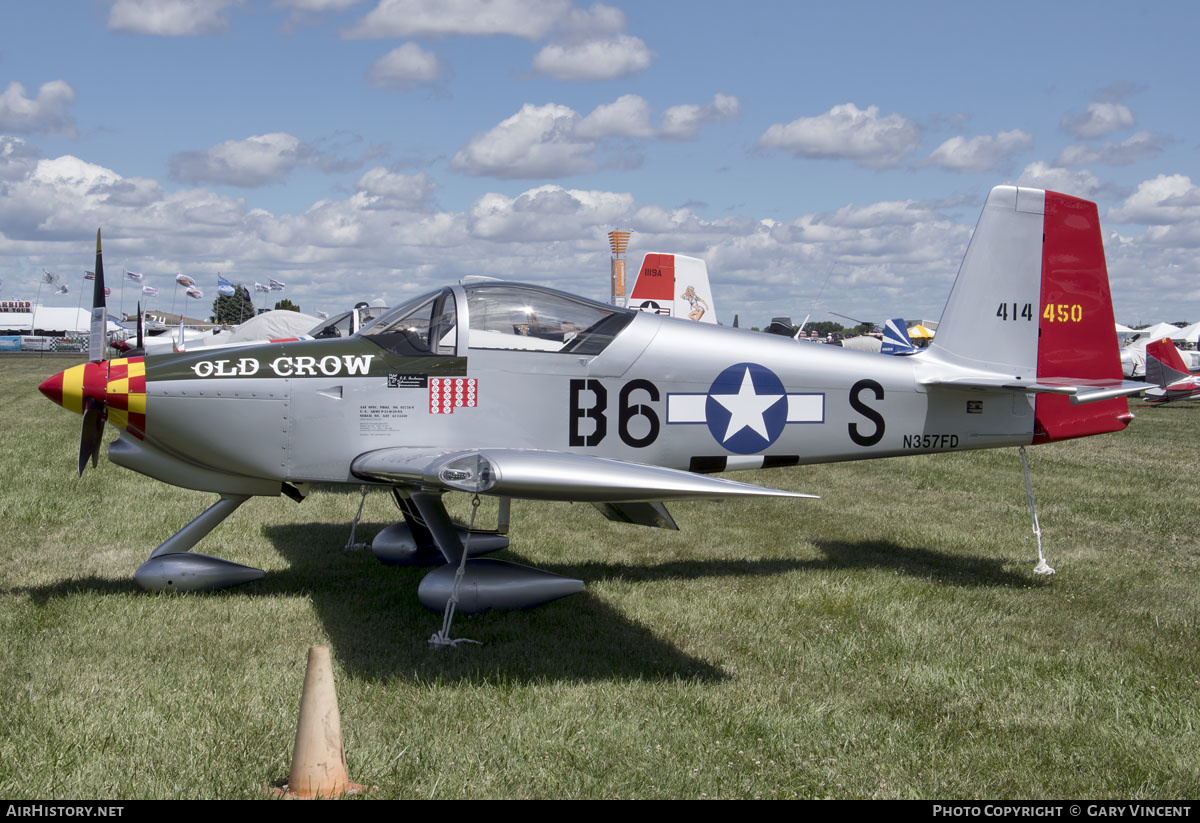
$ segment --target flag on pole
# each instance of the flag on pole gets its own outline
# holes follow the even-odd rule
[[[145,284],[142,288],[142,293],[148,296],[157,296],[159,292],[158,288],[151,287]]]
[[[131,281],[140,283],[143,279],[143,274],[129,271],[125,271],[125,278]]]
[[[95,281],[95,273],[91,271],[86,271],[85,269],[84,275],[84,279],[90,281]]]
[[[59,279],[57,274],[46,271],[44,268],[42,274],[44,284],[57,284]]]
[[[197,287],[194,286],[187,289],[185,293],[189,297],[195,299],[199,299],[203,297],[203,292]]]
[[[195,286],[195,280],[189,276],[180,273],[174,278],[179,285],[190,288]]]
[[[111,296],[111,290],[108,286],[104,287],[104,293],[106,297]]]
[[[269,277],[269,290],[284,290],[286,284],[280,281],[270,278]]]
[[[69,287],[65,284],[61,284],[57,286],[56,291],[57,294],[69,294]]]
[[[329,314],[325,312],[321,311],[318,311],[317,314],[320,319],[327,319],[329,318]]]
[[[229,296],[234,296],[236,291],[234,285],[229,280],[218,274],[218,284],[217,288],[220,295]]]
[[[259,293],[267,293],[272,290],[269,286],[256,282],[254,284],[255,291]]]

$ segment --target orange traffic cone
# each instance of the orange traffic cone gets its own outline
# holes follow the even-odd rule
[[[366,787],[349,782],[343,746],[339,714],[328,645],[310,646],[292,762],[286,788],[277,790],[277,796],[289,799],[333,798],[362,791]]]

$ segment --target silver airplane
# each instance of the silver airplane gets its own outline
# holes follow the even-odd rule
[[[432,610],[445,606],[461,561],[459,610],[528,607],[582,590],[583,582],[477,555],[508,546],[507,530],[471,530],[450,520],[441,498],[451,490],[509,498],[589,502],[611,520],[677,529],[665,504],[678,499],[727,499],[746,496],[811,497],[711,476],[717,472],[1045,443],[1121,430],[1131,421],[1126,396],[1146,390],[1146,383],[1123,382],[1096,204],[1055,192],[1001,185],[990,192],[931,347],[907,357],[885,357],[829,346],[797,347],[792,340],[614,307],[539,286],[490,281],[447,286],[396,307],[350,336],[107,360],[96,335],[89,362],[66,370],[39,386],[46,397],[84,416],[78,468],[96,462],[105,420],[123,430],[108,452],[110,461],[170,484],[220,495],[216,503],[155,549],[134,577],[147,589],[205,589],[261,578],[263,572],[189,550],[251,495],[303,497],[311,483],[390,486],[405,517],[378,535],[372,547],[384,562],[439,565],[421,582],[417,596]],[[98,233],[94,316],[103,317],[102,263]]]

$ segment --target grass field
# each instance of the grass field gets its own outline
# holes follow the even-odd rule
[[[1137,418],[1124,433],[1031,449],[1031,466],[1053,579],[1032,575],[1036,557],[1016,450],[964,453],[740,474],[736,479],[822,495],[822,500],[676,504],[671,508],[683,531],[667,533],[607,522],[588,505],[514,503],[511,559],[583,578],[587,592],[528,612],[459,617],[454,632],[485,644],[434,651],[425,642],[441,623],[415,601],[422,570],[383,567],[367,552],[343,552],[358,494],[319,491],[300,505],[284,498],[251,500],[197,549],[268,570],[264,580],[217,594],[151,595],[137,590],[131,574],[156,546],[215,498],[163,485],[106,462],[75,479],[79,419],[38,395],[36,384],[73,361],[60,357],[0,357],[2,495],[0,499],[0,798],[254,798],[288,771],[308,644],[331,644],[351,779],[375,786],[383,798],[615,797],[1194,798],[1200,794],[1199,540],[1200,402],[1151,408],[1132,402]],[[387,495],[367,497],[365,536],[399,518]]]

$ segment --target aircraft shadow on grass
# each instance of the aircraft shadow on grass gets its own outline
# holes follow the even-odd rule
[[[339,550],[346,538],[345,524],[312,523],[265,527],[263,533],[291,565],[287,573],[274,573],[244,589],[260,594],[305,592],[310,596],[340,663],[357,676],[380,677],[404,675],[422,679],[454,679],[528,681],[552,679],[685,679],[720,680],[727,676],[718,667],[684,652],[655,635],[652,628],[636,624],[588,592],[526,611],[490,612],[482,616],[456,615],[451,633],[453,638],[470,638],[485,644],[447,653],[429,650],[427,639],[441,627],[441,615],[425,610],[412,595],[428,567],[382,567],[369,551],[345,553]],[[361,524],[362,536],[372,535],[385,524]]]
[[[794,571],[815,571],[845,569],[893,569],[903,574],[951,586],[1026,586],[1039,581],[1005,569],[1004,561],[987,558],[945,554],[934,550],[901,546],[888,541],[814,541],[814,545],[826,556],[822,559],[798,560],[778,558],[763,558],[740,560],[714,560],[678,561],[652,565],[626,565],[597,562],[575,565],[538,564],[540,568],[594,582],[615,578],[637,581],[650,581],[725,576],[736,577],[779,574]]]
[[[419,606],[411,595],[428,568],[381,567],[369,551],[344,553],[345,524],[309,523],[264,527],[263,532],[290,565],[288,569],[271,572],[263,580],[218,592],[190,596],[217,597],[304,595],[310,597],[340,663],[355,677],[410,677],[421,680],[541,682],[547,679],[695,679],[718,682],[728,676],[719,668],[657,637],[652,627],[636,624],[588,592],[527,611],[493,612],[481,617],[457,615],[451,636],[479,640],[485,645],[455,652],[429,650],[427,640],[441,625],[441,618]],[[1042,581],[1004,568],[1000,559],[955,555],[875,540],[871,541],[815,541],[822,558],[797,560],[779,558],[673,561],[649,566],[598,562],[553,565],[541,563],[539,567],[594,583],[614,579],[642,582],[775,575],[796,571],[884,569],[949,586],[1031,586]],[[45,586],[7,589],[4,593],[28,595],[38,604],[80,593],[127,594],[139,591],[133,580],[91,577],[70,579]],[[363,524],[363,534],[373,534],[382,524]]]

